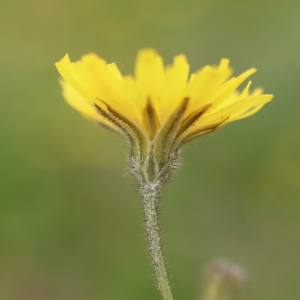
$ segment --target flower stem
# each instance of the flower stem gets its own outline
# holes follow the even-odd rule
[[[160,228],[158,220],[159,216],[159,205],[158,201],[160,193],[158,185],[153,184],[142,187],[142,192],[144,208],[146,234],[147,232],[148,249],[151,255],[152,263],[155,272],[157,287],[161,295],[162,300],[173,300],[169,278],[166,268],[164,260],[163,250],[160,232]]]

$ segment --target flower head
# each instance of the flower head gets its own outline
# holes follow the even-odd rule
[[[249,116],[257,112],[263,105],[271,100],[274,96],[263,93],[262,89],[255,89],[250,93],[251,82],[240,92],[236,89],[257,70],[252,68],[236,77],[231,77],[232,71],[228,59],[222,59],[218,66],[206,66],[195,73],[189,76],[189,65],[185,56],[181,55],[176,56],[172,65],[165,67],[162,58],[152,49],[145,49],[138,52],[134,76],[122,76],[115,62],[107,65],[106,61],[94,54],[84,55],[80,61],[72,63],[67,55],[55,65],[62,76],[63,95],[68,103],[88,118],[124,135],[131,146],[131,152],[134,157],[139,157],[141,161],[146,161],[149,156],[155,157],[158,165],[163,166],[172,154],[176,153],[183,143],[195,137],[216,129],[226,124]]]

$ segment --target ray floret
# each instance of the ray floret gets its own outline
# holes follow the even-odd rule
[[[263,94],[262,89],[255,89],[252,93],[250,90],[251,80],[241,92],[237,91],[240,85],[257,70],[252,68],[235,77],[231,77],[233,72],[228,59],[221,59],[219,65],[208,65],[189,76],[189,65],[184,55],[175,56],[172,65],[165,66],[161,57],[152,49],[142,49],[137,56],[134,76],[123,76],[115,63],[108,64],[105,60],[93,53],[85,55],[78,62],[71,62],[67,54],[56,66],[62,77],[61,84],[63,88],[63,95],[68,103],[86,117],[125,136],[130,145],[131,153],[140,158],[142,165],[151,152],[159,166],[164,165],[173,152],[179,151],[182,144],[198,136],[220,128],[226,124],[250,116],[259,110],[274,97],[268,94]]]
[[[165,66],[162,58],[154,49],[142,49],[137,56],[134,75],[123,76],[115,63],[108,63],[100,57],[93,53],[85,55],[78,62],[71,62],[68,55],[55,64],[62,77],[61,82],[64,97],[69,104],[87,118],[125,137],[129,145],[128,160],[130,170],[138,183],[143,202],[148,246],[157,280],[157,287],[163,300],[173,300],[169,275],[165,264],[159,224],[159,202],[162,188],[178,165],[178,159],[182,145],[198,136],[214,131],[228,123],[248,117],[259,111],[274,96],[264,93],[259,87],[250,92],[251,81],[247,82],[245,88],[240,91],[238,89],[257,69],[252,68],[235,77],[231,77],[233,72],[228,59],[221,59],[219,65],[207,65],[193,74],[189,75],[189,65],[184,55],[176,55],[171,66]]]

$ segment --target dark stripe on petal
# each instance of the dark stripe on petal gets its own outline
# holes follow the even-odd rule
[[[212,124],[202,128],[200,130],[192,132],[186,136],[183,140],[183,142],[184,142],[188,141],[200,135],[208,132],[213,131],[219,128],[229,117],[225,119],[218,123]]]
[[[145,127],[147,128],[149,139],[152,141],[160,127],[159,120],[155,109],[154,109],[152,104],[150,98],[148,98],[147,104],[144,110],[143,115],[143,122]]]
[[[178,108],[169,118],[161,128],[154,139],[155,155],[159,161],[159,165],[164,165],[168,158],[170,154],[170,150],[173,144],[175,138],[182,122],[182,118],[187,108],[189,102],[189,98],[184,98],[181,104]]]

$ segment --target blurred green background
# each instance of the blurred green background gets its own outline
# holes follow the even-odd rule
[[[300,124],[299,120],[300,40],[300,2],[296,0],[278,1],[164,0],[144,1],[140,0],[30,1],[13,0],[2,4],[0,23],[1,108],[0,112],[1,164],[0,211],[0,300],[84,300],[112,300],[159,299],[154,283],[141,224],[142,214],[140,199],[136,188],[126,170],[126,146],[123,140],[86,120],[68,106],[62,98],[54,63],[68,52],[74,61],[87,52],[96,52],[109,61],[116,61],[124,74],[132,73],[136,53],[142,47],[155,47],[163,56],[167,64],[175,54],[186,53],[193,71],[207,64],[217,64],[222,57],[230,58],[236,75],[254,65],[260,71],[252,77],[253,86],[263,86],[267,93],[273,93],[276,98],[255,116],[229,125],[213,134],[198,139],[186,146],[183,152],[184,163],[181,169],[165,190],[162,211],[162,224],[169,265],[177,299],[197,299],[205,269],[217,258],[227,258],[241,265],[249,274],[250,279],[244,299],[267,300],[297,299],[300,295]]]

